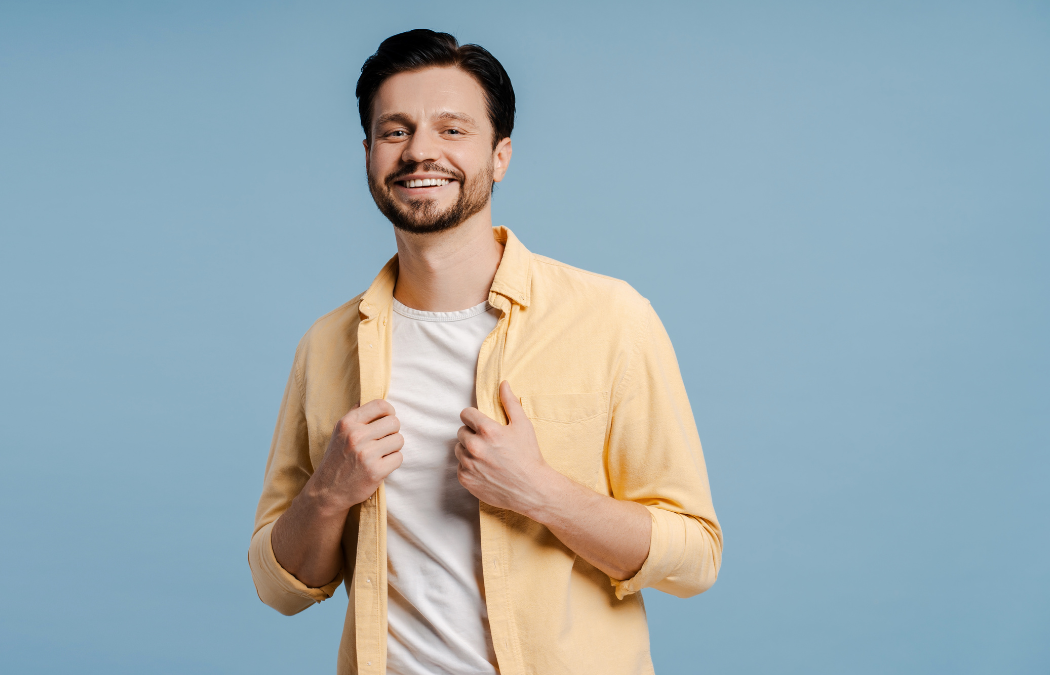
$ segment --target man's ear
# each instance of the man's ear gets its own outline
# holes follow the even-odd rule
[[[501,182],[509,166],[512,154],[512,145],[510,137],[506,137],[499,142],[493,152],[493,182]]]
[[[369,142],[366,137],[362,142],[365,152],[365,159],[366,171],[369,163],[370,155],[370,147]]]

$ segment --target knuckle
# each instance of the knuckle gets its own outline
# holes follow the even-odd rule
[[[357,426],[348,431],[348,438],[352,446],[356,448],[362,445],[366,438],[366,432],[363,427]]]
[[[364,451],[362,448],[354,446],[348,446],[348,454],[353,460],[355,465],[362,466],[365,464],[365,456]]]

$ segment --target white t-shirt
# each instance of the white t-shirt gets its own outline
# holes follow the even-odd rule
[[[392,363],[388,401],[393,405],[405,440],[402,465],[386,478],[388,578],[389,583],[387,675],[491,675],[498,672],[487,619],[482,573],[478,500],[458,483],[455,450],[462,408],[476,406],[475,379],[480,346],[497,324],[499,312],[487,303],[456,312],[428,312],[412,309],[394,299]]]

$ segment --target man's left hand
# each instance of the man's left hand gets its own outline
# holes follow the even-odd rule
[[[461,419],[465,425],[459,429],[455,452],[459,462],[458,479],[469,492],[485,503],[527,515],[543,505],[542,488],[549,483],[553,469],[546,463],[540,451],[533,426],[507,381],[502,381],[499,390],[500,397],[510,423],[503,425],[472,407],[461,411]]]

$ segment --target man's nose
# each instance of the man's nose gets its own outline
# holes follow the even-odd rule
[[[405,148],[402,156],[402,160],[407,163],[419,163],[437,159],[439,155],[439,150],[438,145],[432,135],[424,131],[418,131],[412,135]]]

